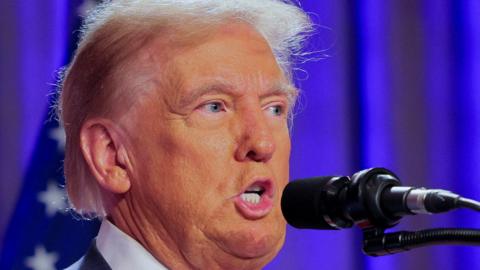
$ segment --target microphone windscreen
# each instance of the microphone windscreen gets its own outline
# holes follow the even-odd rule
[[[283,215],[288,223],[292,226],[298,228],[321,229],[338,229],[332,226],[327,222],[328,218],[327,199],[327,195],[328,187],[326,186],[333,177],[316,177],[318,178],[303,179],[292,181],[284,189],[281,200],[281,206]]]

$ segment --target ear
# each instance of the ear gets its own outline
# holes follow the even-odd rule
[[[130,189],[131,183],[127,169],[129,162],[125,146],[124,138],[119,134],[118,126],[109,120],[100,118],[96,119],[89,119],[83,124],[80,133],[80,142],[83,155],[89,167],[91,172],[101,186],[105,189],[116,194],[122,194],[126,192]]]

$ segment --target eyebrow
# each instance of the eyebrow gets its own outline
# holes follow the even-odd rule
[[[203,95],[219,93],[225,93],[234,95],[238,95],[238,93],[235,93],[233,86],[230,85],[219,81],[215,81],[215,82],[204,85],[186,92],[180,99],[180,104],[182,107],[187,105],[193,102]]]
[[[209,94],[217,94],[221,93],[228,94],[234,96],[240,96],[242,93],[232,85],[218,80],[199,87],[187,92],[186,94],[181,96],[179,100],[179,105],[184,107],[192,103],[196,100],[202,96]],[[293,101],[297,95],[298,91],[296,87],[288,83],[278,82],[280,83],[275,83],[273,87],[269,88],[266,92],[261,94],[260,97],[262,99],[269,96],[281,95],[285,95],[289,101]]]
[[[264,93],[259,97],[262,98],[262,99],[269,96],[281,95],[285,95],[289,100],[289,101],[293,101],[296,97],[298,93],[298,89],[289,83],[277,83],[265,93]]]

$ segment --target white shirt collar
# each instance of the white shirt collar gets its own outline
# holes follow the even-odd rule
[[[98,250],[112,269],[113,270],[147,269],[152,270],[166,270],[168,269],[157,260],[140,244],[138,242],[122,231],[106,219],[103,219],[96,241],[96,245]]]

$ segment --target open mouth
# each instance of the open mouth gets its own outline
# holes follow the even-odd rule
[[[264,180],[260,181],[256,181],[245,189],[245,191],[238,195],[235,200],[235,204],[237,209],[245,218],[250,219],[257,219],[263,217],[269,213],[273,206],[273,182],[270,180]]]
[[[249,203],[256,204],[260,203],[261,197],[265,192],[265,188],[259,185],[254,185],[246,189],[245,192],[240,195],[240,196],[242,200]]]

